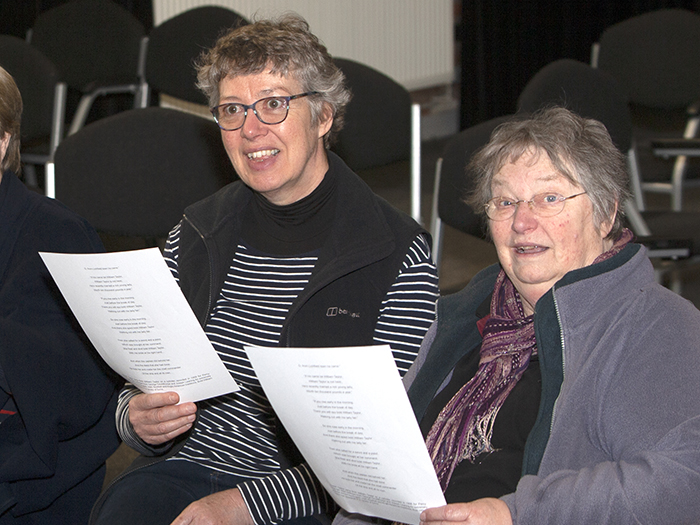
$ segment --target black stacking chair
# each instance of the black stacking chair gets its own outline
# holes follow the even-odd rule
[[[50,161],[55,150],[62,138],[66,98],[66,84],[59,81],[59,74],[53,63],[38,50],[20,38],[0,34],[0,65],[12,75],[20,91],[23,102],[23,109],[21,127],[21,158],[24,165],[24,180],[28,185],[37,187],[39,183],[35,168],[38,165],[45,165]],[[45,185],[47,195],[53,196],[52,187]]]
[[[147,39],[144,68],[146,87],[141,93],[140,107],[149,106],[152,91],[174,97],[187,102],[203,105],[208,105],[206,98],[195,86],[196,78],[194,63],[203,51],[211,47],[224,30],[246,24],[247,20],[234,11],[220,6],[201,6],[183,12],[163,22],[152,29]]]
[[[696,138],[700,119],[700,15],[683,9],[660,9],[633,17],[606,28],[593,48],[592,65],[613,75],[628,93],[634,126],[634,133],[643,191],[668,194],[671,198],[671,209],[678,211],[682,209],[682,195],[684,186],[699,184],[697,163],[692,163],[685,155],[670,155],[670,160],[661,159],[650,143],[659,138]],[[642,193],[639,197],[644,210]]]
[[[401,85],[386,75],[366,65],[349,59],[335,58],[334,61],[344,74],[353,97],[347,107],[344,127],[338,135],[336,143],[331,147],[355,172],[382,166],[401,161],[410,161],[410,175],[411,215],[420,222],[420,167],[421,163],[420,142],[420,106],[412,103],[409,92]]]
[[[93,104],[98,97],[124,93],[133,94],[135,108],[140,87],[139,70],[142,39],[145,33],[143,25],[128,11],[111,0],[72,0],[43,12],[38,15],[28,37],[30,43],[47,56],[58,68],[62,81],[66,82],[69,88],[78,92],[81,96],[67,134],[72,134],[85,124]]]
[[[170,108],[152,107],[125,111],[93,122],[67,138],[60,144],[55,154],[56,198],[87,219],[100,233],[146,239],[148,245],[157,245],[180,219],[186,206],[213,193],[235,178],[235,173],[223,147],[218,126],[211,120]]]

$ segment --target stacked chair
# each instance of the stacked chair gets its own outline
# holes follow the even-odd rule
[[[693,167],[685,152],[656,144],[657,139],[697,138],[700,121],[700,19],[700,15],[683,9],[662,9],[635,16],[606,28],[593,48],[591,61],[593,66],[609,73],[616,78],[628,95],[634,126],[635,146],[641,175],[642,193],[637,196],[637,205],[644,209],[644,192],[670,194],[671,210],[682,210],[683,187],[699,183],[697,162]]]
[[[71,91],[80,94],[80,99],[68,129],[68,134],[74,133],[85,124],[95,100],[99,97],[125,93],[133,96],[135,108],[142,82],[139,74],[142,40],[145,34],[144,26],[128,11],[111,0],[72,0],[39,14],[28,36],[29,42],[53,62],[58,69],[61,80],[66,83]]]

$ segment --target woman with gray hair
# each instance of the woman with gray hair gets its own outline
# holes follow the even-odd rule
[[[198,85],[206,93],[229,157],[240,179],[208,198],[189,207],[167,241],[165,259],[216,350],[240,386],[239,392],[198,403],[179,403],[176,393],[143,394],[130,384],[122,392],[116,421],[123,441],[144,455],[108,490],[93,512],[94,523],[158,525],[200,523],[262,524],[286,522],[315,524],[336,507],[284,432],[260,386],[244,349],[245,345],[315,347],[390,344],[401,375],[409,368],[435,315],[437,272],[431,260],[428,235],[417,223],[376,196],[328,147],[338,129],[350,97],[341,72],[303,19],[290,14],[278,20],[263,20],[228,31],[202,58],[198,66]]]
[[[438,316],[405,380],[448,506],[424,510],[421,519],[424,524],[581,524],[696,523],[700,512],[700,447],[700,313],[692,304],[654,282],[654,271],[643,246],[632,243],[632,234],[622,226],[620,206],[628,194],[625,164],[602,123],[582,118],[562,108],[550,108],[527,118],[509,121],[493,132],[490,142],[475,155],[469,169],[476,175],[476,189],[469,202],[485,216],[500,262],[476,275],[465,289],[438,302]]]

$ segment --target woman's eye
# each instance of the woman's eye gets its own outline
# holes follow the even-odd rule
[[[284,99],[272,98],[267,100],[266,107],[273,110],[282,108],[284,105]]]
[[[545,195],[544,195],[542,200],[544,203],[551,204],[555,203],[559,201],[559,195],[557,194],[547,194]]]
[[[223,113],[230,116],[235,115],[240,112],[240,108],[236,105],[228,105],[223,107]]]

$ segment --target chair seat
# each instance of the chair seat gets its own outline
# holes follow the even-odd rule
[[[641,213],[656,238],[663,238],[671,240],[686,240],[690,241],[690,255],[695,255],[700,254],[700,213],[689,211],[674,212],[662,211],[646,211]]]

